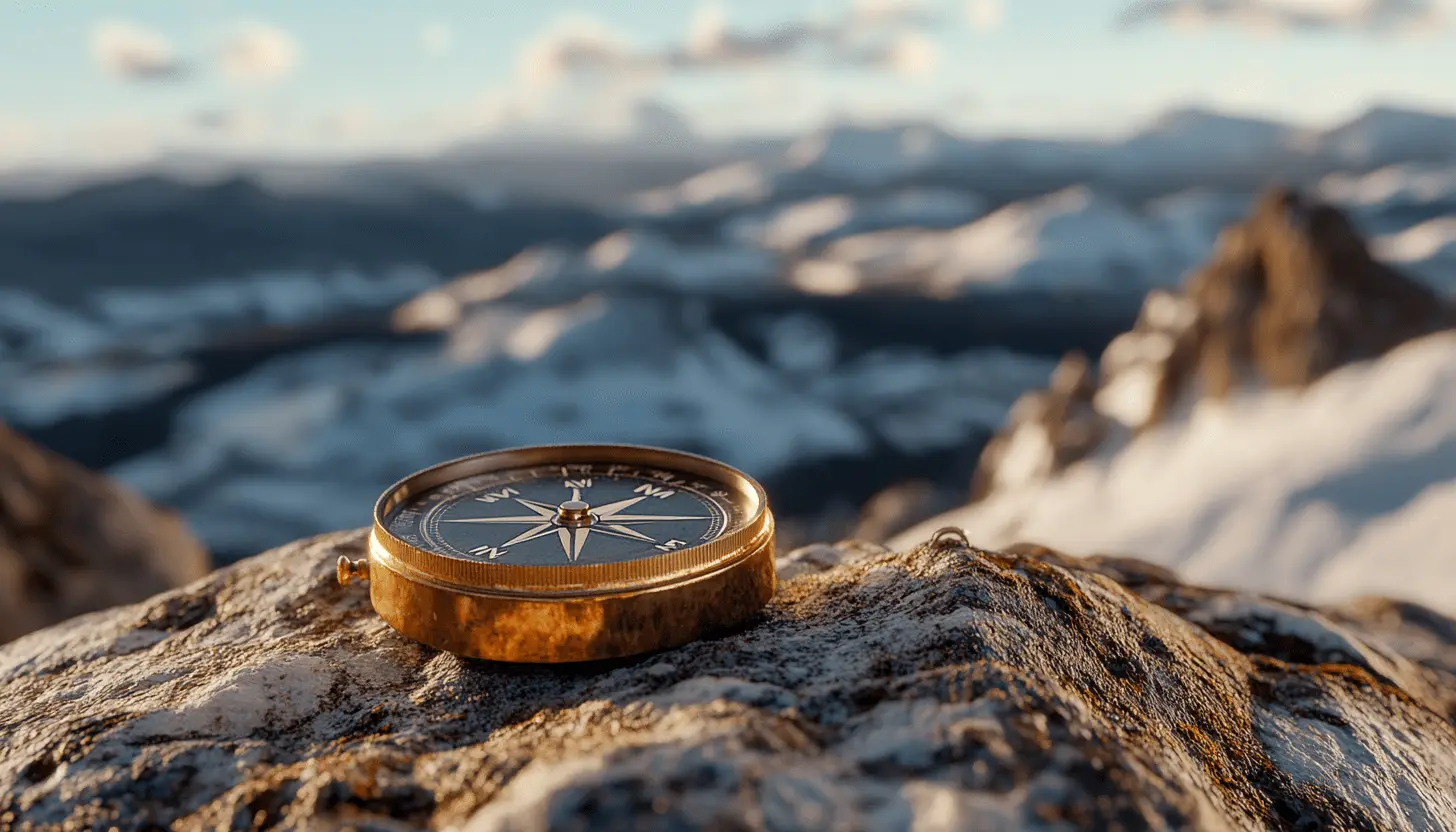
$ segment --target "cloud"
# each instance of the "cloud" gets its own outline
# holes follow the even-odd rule
[[[1265,33],[1337,31],[1360,31],[1377,34],[1412,34],[1431,31],[1444,25],[1446,16],[1434,0],[1142,0],[1127,7],[1118,18],[1118,26],[1125,29],[1157,23],[1193,29],[1219,23],[1232,24],[1248,30]]]
[[[376,125],[375,115],[372,109],[361,105],[342,107],[321,119],[317,125],[317,131],[322,135],[338,139],[351,140],[364,137],[373,132]]]
[[[935,43],[925,36],[917,33],[906,33],[894,42],[890,50],[888,68],[903,75],[916,76],[930,75],[934,70],[938,61],[938,51]]]
[[[941,9],[920,0],[858,0],[843,24],[852,28],[867,28],[879,26],[921,28],[933,27],[942,23],[945,17]]]
[[[967,18],[975,31],[991,31],[999,28],[1004,20],[1004,9],[1002,0],[969,0],[966,7]]]
[[[485,136],[502,141],[566,141],[588,139],[600,141],[628,141],[638,146],[686,147],[699,140],[694,123],[671,104],[631,85],[621,84],[583,91],[567,86],[545,89],[499,86],[487,91],[467,114],[453,113],[451,128],[462,135]]]
[[[732,26],[720,5],[701,6],[683,40],[654,49],[638,49],[624,38],[596,22],[579,17],[561,21],[533,42],[522,55],[522,75],[531,83],[548,84],[574,80],[612,80],[654,78],[675,73],[709,72],[761,67],[801,60],[818,61],[826,66],[917,73],[934,66],[935,47],[921,34],[944,23],[946,17],[940,9],[915,0],[863,0],[839,15],[794,19],[758,29]]]
[[[91,45],[93,56],[102,69],[115,77],[135,81],[165,81],[182,79],[188,74],[188,66],[180,59],[170,41],[158,32],[125,21],[102,21],[93,28]]]
[[[526,47],[521,57],[520,72],[527,82],[536,85],[550,85],[572,78],[654,71],[653,61],[649,57],[636,55],[624,39],[598,22],[589,18],[575,16],[563,19]]]
[[[220,64],[225,74],[237,82],[264,82],[277,80],[287,76],[296,68],[300,55],[299,47],[291,35],[282,29],[263,23],[247,23],[237,26],[224,43],[220,57]]]
[[[427,55],[437,58],[447,56],[453,50],[454,42],[454,35],[452,29],[445,24],[438,22],[429,22],[422,27],[419,34],[419,42],[421,47]]]
[[[922,76],[930,74],[934,69],[938,60],[938,49],[932,40],[918,33],[904,33],[893,41],[852,48],[841,49],[836,56],[836,62],[847,66],[891,72],[908,76]]]
[[[835,32],[830,26],[810,21],[790,21],[757,31],[735,30],[728,23],[725,14],[719,6],[704,6],[697,14],[686,42],[649,58],[673,69],[710,69],[736,67],[787,58],[809,47],[834,40]]]
[[[29,121],[0,115],[0,165],[10,166],[31,161],[43,147],[42,132],[37,125]]]

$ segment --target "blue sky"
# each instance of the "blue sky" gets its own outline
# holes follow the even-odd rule
[[[102,161],[187,147],[241,153],[346,154],[429,149],[464,138],[530,130],[619,139],[663,122],[641,120],[644,108],[673,113],[702,136],[801,131],[833,119],[936,118],[964,131],[988,134],[1117,134],[1170,107],[1196,104],[1317,124],[1333,122],[1381,101],[1456,111],[1456,53],[1452,5],[1436,1],[1415,18],[1385,18],[1387,0],[1266,0],[1269,11],[1220,20],[1211,0],[1170,0],[1145,4],[1146,22],[1131,29],[1117,26],[1127,0],[927,0],[915,11],[908,2],[745,0],[706,6],[686,0],[347,2],[340,0],[135,0],[131,2],[0,0],[0,167],[75,158]]]

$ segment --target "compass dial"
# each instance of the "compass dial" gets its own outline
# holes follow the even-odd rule
[[[754,501],[727,482],[699,474],[647,465],[588,462],[509,468],[460,477],[406,499],[385,517],[387,531],[412,546],[454,559],[524,566],[613,564],[657,556],[708,543],[742,527],[752,514]]]

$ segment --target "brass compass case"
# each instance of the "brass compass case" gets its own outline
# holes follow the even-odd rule
[[[375,506],[368,561],[339,560],[339,583],[368,579],[371,602],[381,618],[407,637],[455,654],[512,662],[569,662],[620,657],[676,646],[745,622],[769,601],[775,589],[772,515],[763,488],[749,476],[707,457],[630,445],[566,445],[520,448],[465,457],[422,470],[387,489]]]

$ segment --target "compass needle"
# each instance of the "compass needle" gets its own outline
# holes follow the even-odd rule
[[[584,527],[574,529],[558,528],[558,535],[563,551],[568,559],[573,562],[577,561],[580,556],[583,546],[591,530]]]
[[[641,522],[691,521],[696,520],[709,520],[713,518],[702,516],[629,515],[615,515],[608,518],[614,523]]]
[[[647,498],[645,495],[626,499],[599,507],[595,509],[595,513],[600,517],[604,519],[611,519],[619,512],[626,509]]]
[[[713,460],[666,450],[614,445],[565,445],[492,452],[443,463],[401,480],[377,501],[368,563],[339,568],[340,580],[368,580],[376,612],[403,635],[460,655],[515,662],[570,662],[628,656],[675,646],[747,620],[774,595],[773,522],[762,488],[750,478]]]
[[[503,548],[530,541],[548,534],[556,527],[551,523],[542,523],[501,544],[499,545]]]
[[[530,509],[538,514],[538,516],[547,518],[552,517],[556,514],[557,507],[546,503],[523,499],[518,497],[515,501]]]
[[[469,518],[445,518],[440,522],[458,523],[540,523],[544,517],[540,514],[536,514],[528,517],[523,516],[507,517]]]
[[[648,536],[628,527],[612,524],[608,524],[603,526],[593,527],[593,531],[602,534],[626,538],[645,542],[656,543],[656,539]]]

